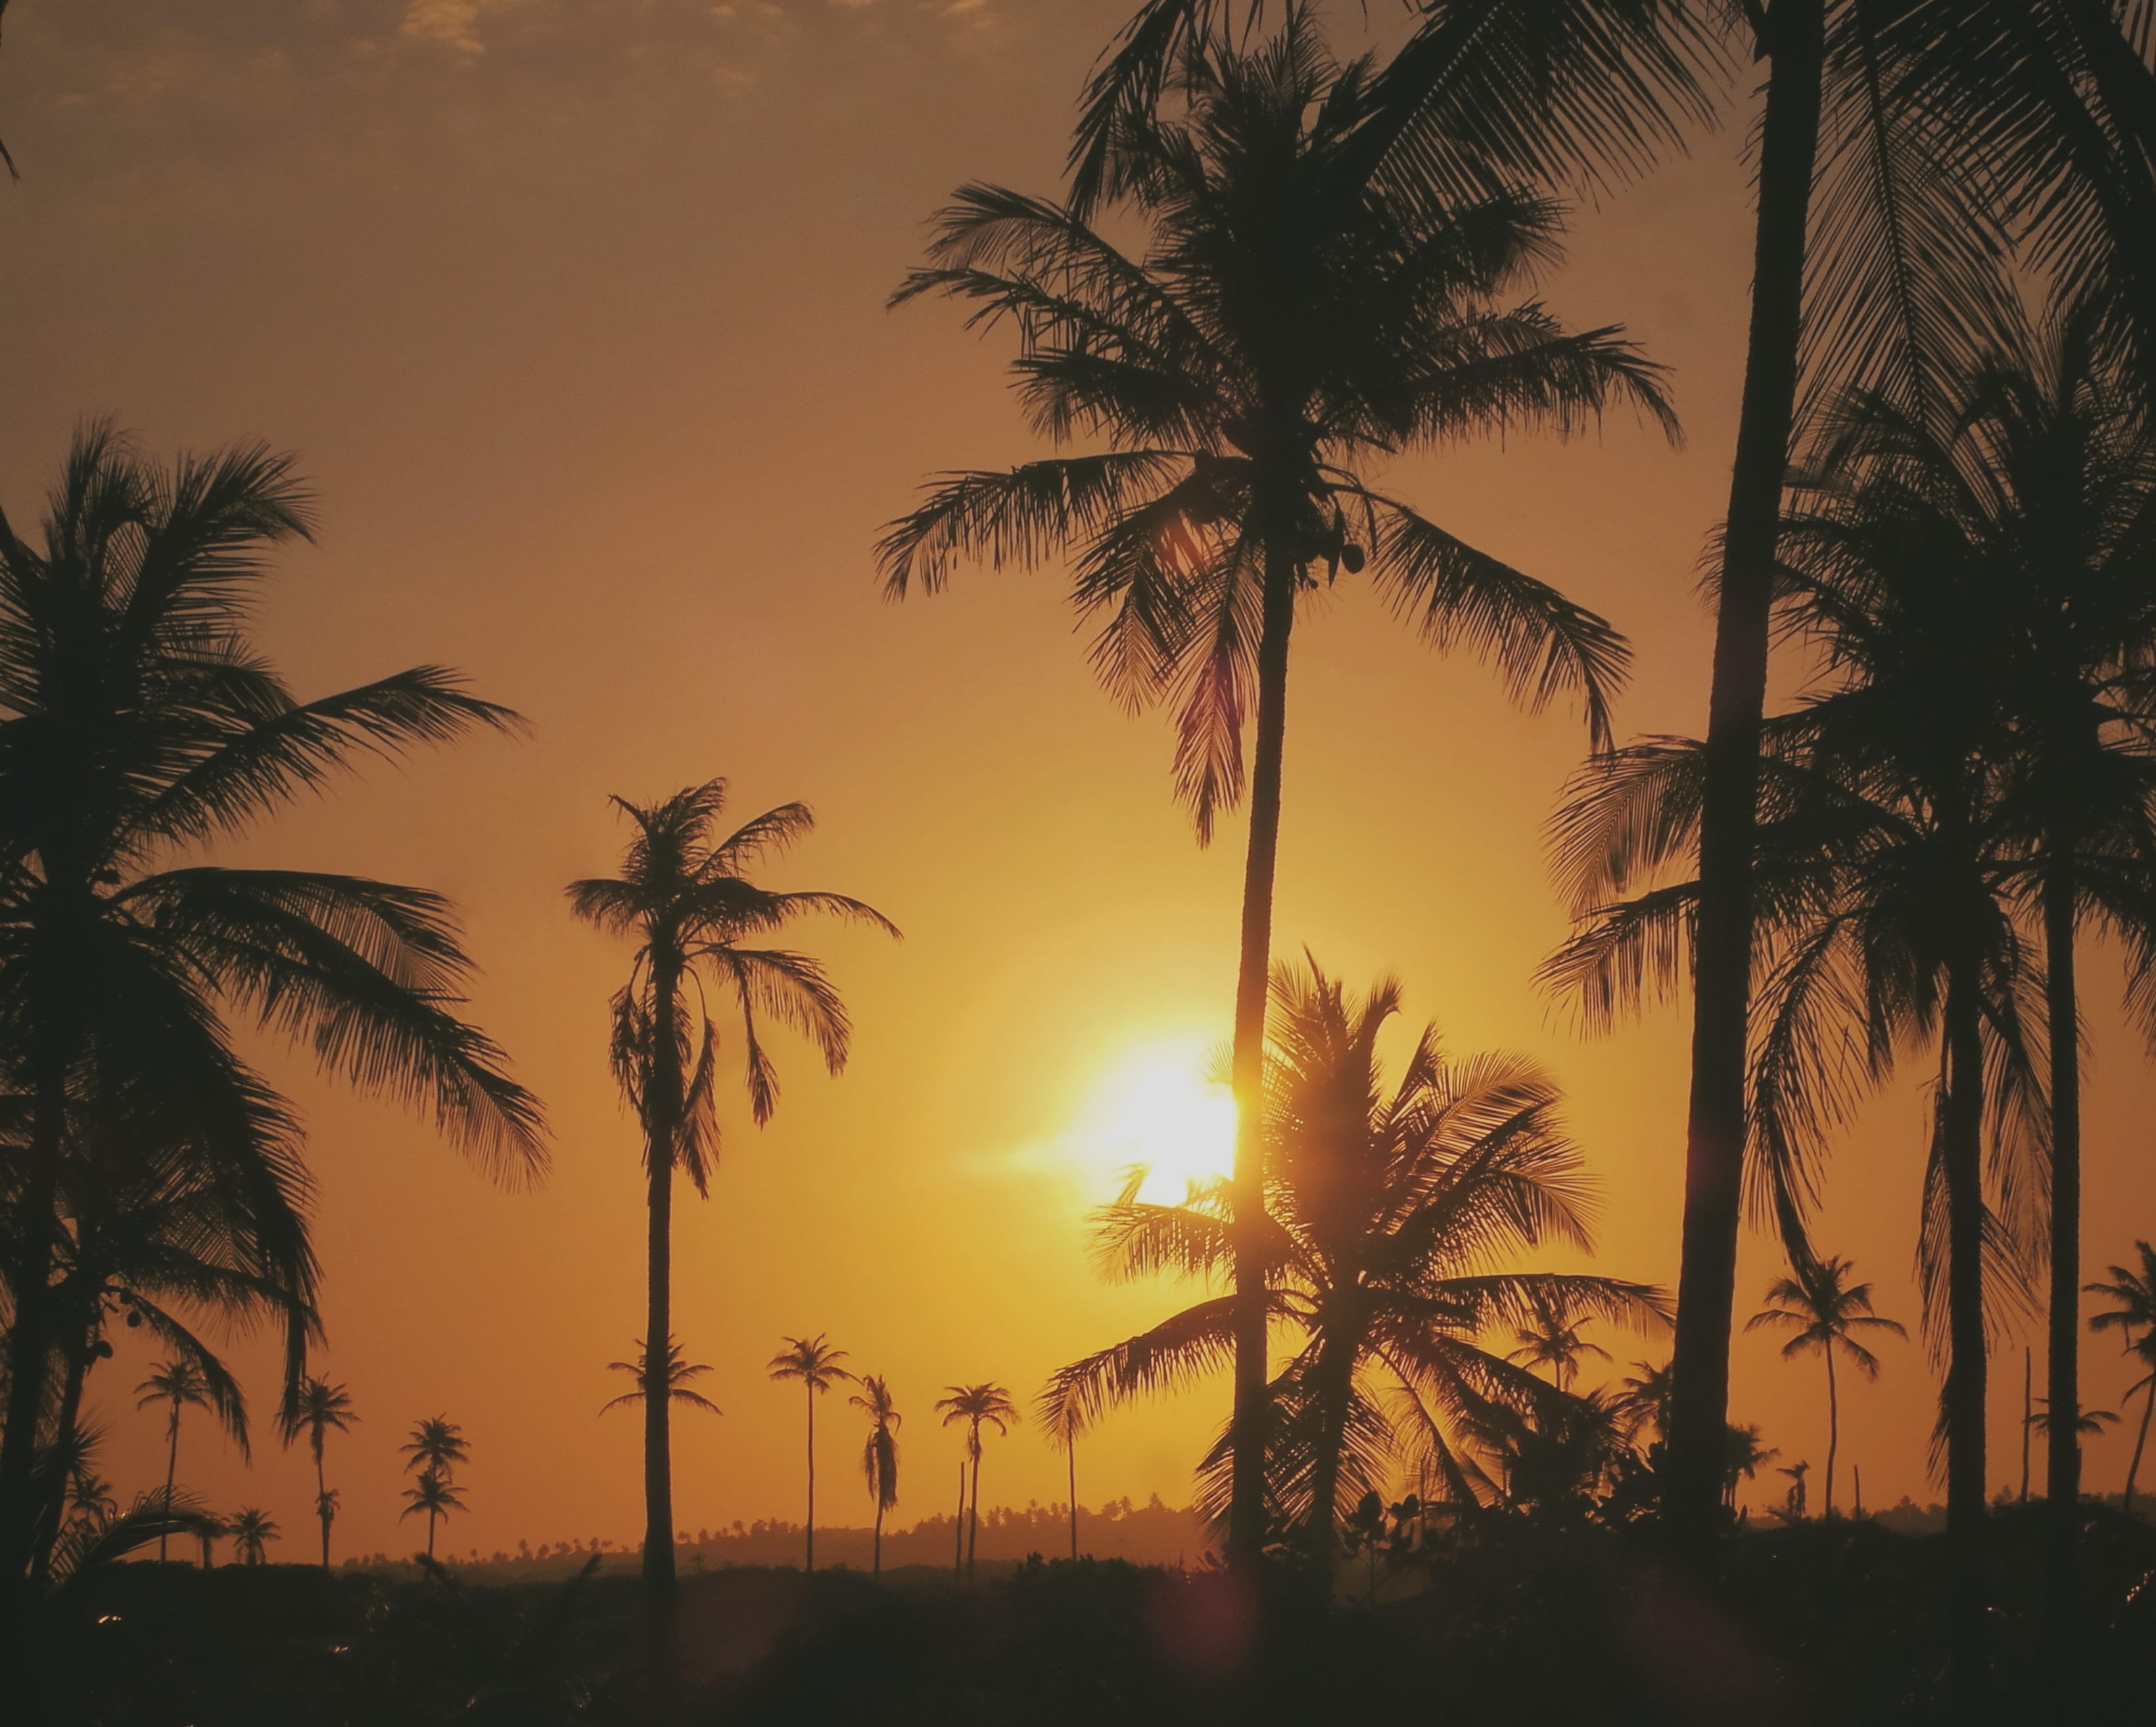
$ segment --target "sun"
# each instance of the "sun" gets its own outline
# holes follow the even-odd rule
[[[1153,1046],[1132,1051],[1106,1072],[1094,1089],[1084,1122],[1074,1138],[1090,1174],[1111,1180],[1134,1164],[1148,1171],[1140,1195],[1151,1203],[1180,1204],[1192,1183],[1226,1176],[1232,1172],[1237,1113],[1228,1086],[1206,1080],[1201,1052]]]

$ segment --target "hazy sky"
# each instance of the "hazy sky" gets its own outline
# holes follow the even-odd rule
[[[562,884],[609,868],[624,836],[604,802],[729,775],[742,814],[803,798],[821,827],[771,878],[866,898],[908,938],[808,928],[855,1010],[856,1058],[835,1083],[787,1046],[780,1116],[759,1133],[734,1112],[714,1199],[679,1210],[679,1330],[726,1416],[685,1418],[676,1450],[682,1526],[800,1514],[798,1395],[762,1377],[782,1332],[823,1331],[892,1382],[906,1416],[902,1521],[937,1511],[957,1445],[929,1410],[947,1382],[996,1377],[1029,1397],[1052,1368],[1169,1311],[1173,1288],[1101,1285],[1084,1256],[1083,1219],[1129,1154],[1116,1099],[1223,1035],[1232,985],[1240,831],[1201,853],[1169,798],[1163,722],[1124,718],[1091,683],[1057,574],[968,573],[941,599],[885,604],[869,547],[927,473],[1035,453],[1000,378],[1004,351],[936,305],[882,310],[942,196],[976,177],[1052,192],[1081,77],[1129,0],[14,0],[0,63],[0,127],[23,173],[0,194],[0,501],[23,523],[80,418],[110,414],[161,452],[257,437],[298,452],[321,496],[321,543],[283,558],[260,631],[299,690],[311,695],[419,661],[454,664],[534,727],[375,773],[266,831],[249,856],[423,882],[457,897],[485,973],[473,1010],[549,1105],[556,1169],[536,1195],[494,1190],[415,1122],[270,1060],[309,1111],[331,1339],[321,1370],[348,1385],[365,1423],[331,1453],[342,1551],[416,1545],[419,1525],[396,1526],[397,1444],[416,1416],[448,1412],[474,1442],[454,1550],[598,1535],[628,1540],[641,1525],[636,1419],[595,1413],[643,1320],[638,1145],[605,1066],[606,1005],[627,952],[567,920]],[[1539,830],[1585,740],[1571,715],[1522,717],[1474,664],[1436,660],[1348,583],[1297,636],[1277,938],[1359,982],[1394,969],[1455,1051],[1524,1049],[1555,1067],[1605,1197],[1599,1269],[1674,1282],[1681,1156],[1683,1021],[1674,1011],[1587,1043],[1530,976],[1563,931]],[[1689,441],[1681,452],[1625,419],[1597,439],[1463,450],[1388,477],[1442,522],[1612,616],[1638,651],[1622,731],[1694,731],[1702,723],[1707,625],[1694,591],[1698,548],[1720,511],[1738,390],[1749,213],[1735,130],[1577,221],[1570,262],[1547,293],[1575,321],[1623,323],[1671,368]],[[1821,1241],[1879,1281],[1882,1310],[1914,1322],[1911,1263],[1924,1106],[1913,1088],[1881,1100],[1835,1165]],[[2087,1252],[2092,1272],[2156,1229],[2147,1139],[2156,1097],[2137,1045],[2097,1016]],[[1225,1385],[1115,1420],[1081,1452],[1081,1497],[1187,1497],[1189,1467],[1224,1411]],[[1845,1396],[1844,1447],[1872,1503],[1919,1497],[1934,1385],[1916,1345],[1889,1347],[1884,1381]],[[269,1436],[275,1360],[261,1342],[239,1345],[262,1429],[252,1472],[192,1416],[180,1472],[222,1505],[261,1503],[304,1544],[312,1480]],[[1821,1370],[1739,1341],[1733,1406],[1789,1457],[1824,1458]],[[162,1425],[131,1410],[143,1354],[127,1347],[91,1380],[113,1478],[132,1491],[162,1472]],[[1028,1433],[991,1452],[989,1500],[1060,1498],[1061,1460]],[[829,1408],[824,1513],[858,1521],[855,1422]],[[1998,1359],[1994,1486],[2017,1475],[2020,1330]],[[2094,1339],[2087,1401],[2111,1404],[2128,1375]],[[2094,1444],[2092,1485],[2116,1489],[2128,1440]],[[1739,1279],[1749,1304],[1775,1267],[1754,1240]],[[1620,1365],[1667,1345],[1603,1334]]]

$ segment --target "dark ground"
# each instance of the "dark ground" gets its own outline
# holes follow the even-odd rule
[[[1286,1578],[1263,1600],[1245,1597],[1225,1576],[1086,1561],[1008,1567],[968,1592],[944,1573],[909,1568],[877,1585],[861,1574],[737,1568],[684,1579],[685,1727],[761,1727],[827,1721],[891,1727],[1325,1727],[1359,1719],[1502,1727],[1763,1727],[1815,1722],[1854,1727],[1940,1721],[1943,1542],[1840,1521],[1746,1534],[1731,1541],[1721,1604],[1692,1596],[1660,1576],[1639,1538],[1599,1529],[1558,1534],[1522,1526],[1386,1576],[1377,1609],[1362,1603],[1368,1574],[1346,1566],[1332,1601]],[[279,1566],[119,1565],[87,1579],[55,1608],[47,1641],[84,1727],[413,1727],[633,1723],[639,1587],[624,1560],[581,1583],[492,1586]],[[2087,1721],[2156,1721],[2156,1529],[2092,1507],[2087,1575]],[[1994,1561],[2003,1720],[2034,1720],[2028,1699],[2039,1533],[2035,1506],[1998,1516]]]

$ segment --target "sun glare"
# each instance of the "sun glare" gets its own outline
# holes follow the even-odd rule
[[[1135,1051],[1102,1077],[1078,1141],[1089,1170],[1111,1180],[1133,1164],[1147,1169],[1142,1198],[1154,1203],[1175,1204],[1183,1201],[1190,1183],[1229,1175],[1233,1166],[1236,1109],[1228,1087],[1205,1080],[1199,1055],[1152,1049]]]

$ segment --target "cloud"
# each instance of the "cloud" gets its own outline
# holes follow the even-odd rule
[[[439,42],[462,53],[476,55],[485,50],[476,28],[483,0],[409,0],[399,27],[400,34]]]

